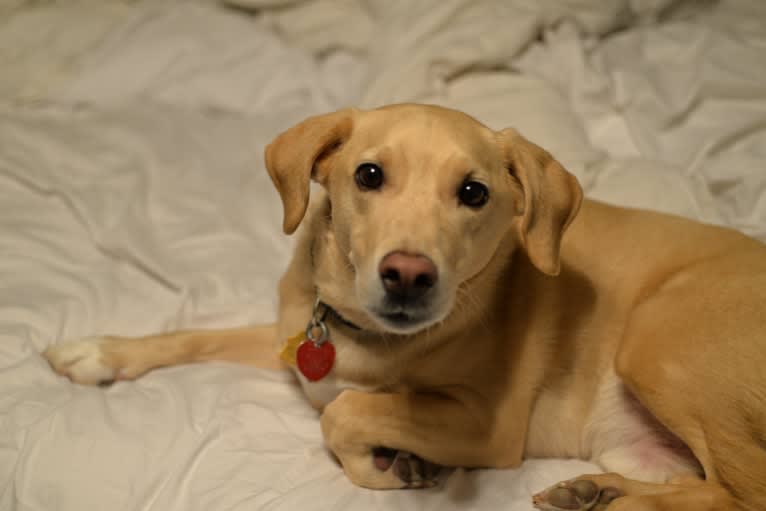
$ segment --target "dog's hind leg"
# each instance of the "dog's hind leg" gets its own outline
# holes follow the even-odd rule
[[[55,371],[80,384],[102,384],[117,380],[132,380],[150,370],[160,367],[216,360],[250,365],[270,369],[285,369],[278,357],[276,325],[257,326],[222,330],[200,330],[184,331],[138,338],[98,337],[57,344],[47,349],[43,354]]]
[[[763,273],[741,274],[739,267],[753,268],[752,262],[735,260],[729,265],[699,265],[666,282],[654,295],[635,308],[622,341],[615,364],[617,374],[638,400],[663,425],[687,445],[703,468],[705,481],[650,484],[637,482],[613,475],[582,477],[595,484],[578,483],[579,490],[569,481],[535,496],[539,509],[599,509],[593,499],[606,491],[609,511],[623,510],[724,511],[763,511],[766,507],[766,407],[766,322],[763,312],[766,301],[766,278]]]
[[[535,496],[534,503],[539,509],[566,510],[737,511],[763,511],[766,507],[766,407],[766,315],[766,272],[742,272],[741,268],[762,268],[763,262],[745,254],[738,259],[716,260],[712,264],[700,263],[668,279],[655,293],[636,307],[630,318],[615,361],[615,371],[634,396],[658,421],[689,447],[704,471],[704,481],[670,481],[658,484],[642,483],[613,474],[587,476],[555,486]]]
[[[708,268],[704,264],[665,284],[657,294],[637,307],[625,335],[616,360],[616,372],[638,399],[657,419],[689,447],[702,466],[710,499],[703,505],[698,500],[673,507],[678,510],[766,510],[766,376],[763,369],[766,358],[766,324],[761,307],[766,303],[766,279],[762,273],[741,274],[733,261],[731,266],[718,265]],[[742,261],[741,267],[753,267]],[[662,504],[663,499],[653,498]]]

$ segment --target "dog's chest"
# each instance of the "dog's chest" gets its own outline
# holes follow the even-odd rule
[[[318,409],[322,408],[334,400],[343,390],[350,389],[369,392],[374,390],[373,388],[355,383],[338,377],[334,372],[317,381],[309,381],[298,369],[294,371],[298,378],[305,394],[312,406]]]
[[[282,348],[280,356],[293,370],[301,385],[306,397],[315,408],[321,409],[334,400],[343,390],[350,389],[368,392],[376,391],[379,387],[353,381],[349,374],[370,373],[363,369],[375,366],[375,360],[351,339],[333,329],[323,326],[325,334],[329,336],[322,344],[323,349],[329,346],[330,350],[304,349],[311,342],[301,333],[288,338]]]
[[[303,390],[310,403],[317,409],[321,409],[334,400],[343,391],[349,389],[365,392],[373,392],[398,388],[401,382],[403,364],[393,360],[388,360],[364,344],[329,325],[329,335],[335,354],[331,370],[325,375],[316,380],[311,380],[301,370],[295,360],[290,364],[301,384]]]

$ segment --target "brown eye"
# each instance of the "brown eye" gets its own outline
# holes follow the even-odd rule
[[[383,183],[383,170],[378,165],[371,163],[363,163],[356,169],[355,176],[356,182],[360,189],[365,190],[372,190],[380,188]]]
[[[463,182],[458,191],[458,198],[461,204],[463,204],[472,208],[479,208],[483,206],[488,202],[489,196],[489,190],[485,185],[477,181],[466,180],[468,181]]]

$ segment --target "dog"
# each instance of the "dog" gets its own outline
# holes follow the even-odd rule
[[[229,361],[276,369],[292,367],[312,405],[322,411],[320,423],[325,442],[354,484],[375,489],[414,488],[434,485],[439,467],[515,467],[528,457],[577,457],[598,463],[607,473],[566,480],[533,496],[533,505],[544,510],[764,511],[766,499],[766,247],[737,232],[659,213],[615,207],[583,198],[579,182],[548,153],[512,129],[493,131],[464,113],[436,106],[405,104],[370,110],[347,109],[310,118],[279,135],[266,149],[265,164],[284,206],[283,230],[289,235],[301,227],[295,254],[279,284],[279,311],[277,324],[218,331],[186,331],[133,339],[102,337],[54,345],[44,353],[54,370],[81,384],[134,379],[153,368],[211,360]],[[310,180],[322,185],[309,206]]]

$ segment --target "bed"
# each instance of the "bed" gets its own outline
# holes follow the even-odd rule
[[[684,1],[674,0],[526,0],[488,1],[214,0],[55,1],[7,0],[0,4],[0,509],[25,511],[112,510],[172,511],[333,509],[531,510],[530,493],[564,478],[599,469],[580,460],[530,460],[517,470],[456,470],[430,490],[376,492],[354,487],[322,445],[317,416],[289,374],[221,363],[160,369],[134,382],[119,382],[106,389],[79,387],[52,373],[39,353],[52,344],[98,334],[140,335],[183,328],[215,328],[274,320],[276,283],[291,253],[291,239],[281,233],[281,206],[262,164],[262,150],[274,135],[307,116],[351,105],[366,107],[410,100],[461,108],[496,129],[512,126],[556,155],[577,176],[588,196],[621,205],[659,210],[732,227],[766,242],[766,3],[759,0]]]

